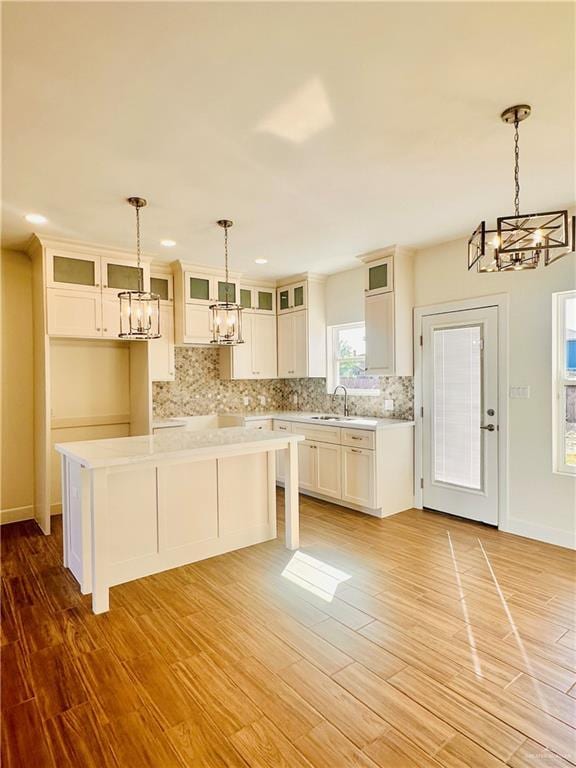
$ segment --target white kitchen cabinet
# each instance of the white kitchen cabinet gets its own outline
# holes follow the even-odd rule
[[[239,302],[243,309],[260,313],[275,315],[276,309],[276,289],[272,286],[253,285],[241,282],[239,292]]]
[[[392,246],[379,252],[359,257],[365,263],[366,279],[365,310],[366,356],[367,373],[378,375],[411,376],[413,372],[413,317],[414,297],[413,274],[413,252],[409,249],[398,246]]]
[[[279,450],[276,454],[276,480],[284,484],[285,476],[285,469],[284,452]],[[292,432],[292,423],[287,421],[281,421],[274,419],[272,427],[274,431],[285,432]]]
[[[120,331],[120,300],[116,297],[103,296],[102,301],[102,336],[105,338],[111,338],[118,339]]]
[[[341,498],[341,458],[342,450],[340,446],[327,443],[317,442],[316,449],[315,486],[314,490],[323,495],[336,498]]]
[[[394,375],[394,293],[381,293],[369,296],[365,300],[366,371],[370,374],[379,375]]]
[[[309,441],[305,441],[298,444],[299,488],[314,491],[316,488],[317,456],[317,445]]]
[[[237,280],[233,279],[226,283],[224,276],[221,276],[193,270],[186,270],[184,273],[185,299],[188,302],[200,303],[208,305],[217,301],[228,301],[235,304],[239,298],[239,285]]]
[[[100,267],[101,271],[102,289],[104,295],[117,298],[119,292],[126,291],[149,290],[150,280],[150,265],[147,263],[142,263],[139,269],[136,260],[130,261],[120,259],[102,258]]]
[[[307,322],[308,318],[306,309],[298,312],[293,312],[278,316],[278,378],[294,378],[305,377],[309,376],[308,355],[308,331]]]
[[[46,257],[46,284],[48,288],[59,288],[77,291],[92,291],[101,287],[101,260],[99,256],[79,252],[65,253],[59,250],[48,250]]]
[[[306,280],[300,280],[300,281],[279,287],[277,290],[277,299],[278,315],[289,312],[293,312],[307,308],[308,288],[308,284]]]
[[[212,314],[208,307],[197,304],[185,304],[185,326],[184,343],[205,345],[210,344],[213,337],[212,330]]]
[[[342,446],[342,500],[353,504],[371,508],[376,507],[375,494],[375,452],[371,450]]]
[[[174,381],[175,377],[175,359],[173,306],[165,302],[161,302],[160,309],[160,326],[161,338],[149,341],[149,352],[151,379],[153,381]]]
[[[46,293],[47,334],[51,336],[74,337],[102,337],[102,304],[100,289],[91,291],[53,288],[47,288]]]
[[[277,368],[276,319],[273,315],[245,312],[242,318],[242,330],[244,343],[221,349],[220,360],[220,372],[223,379],[271,379],[277,377]]]

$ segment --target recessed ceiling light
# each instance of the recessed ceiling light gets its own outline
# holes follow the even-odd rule
[[[35,224],[43,224],[47,223],[48,219],[44,216],[40,214],[36,213],[27,213],[24,218],[30,223]]]
[[[258,264],[260,265],[268,263],[268,260],[264,258],[258,258],[254,260],[256,264]]]
[[[176,246],[176,241],[169,239],[164,239],[160,241],[160,244],[164,247],[168,247],[168,248]]]

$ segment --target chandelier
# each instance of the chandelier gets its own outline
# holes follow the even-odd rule
[[[234,345],[243,343],[241,321],[242,307],[230,299],[235,298],[232,293],[234,287],[229,281],[228,252],[228,230],[234,223],[230,220],[223,219],[216,222],[224,231],[225,273],[224,294],[224,300],[209,306],[212,313],[212,338],[211,343],[219,345]]]
[[[523,104],[510,107],[503,111],[500,118],[506,123],[514,126],[514,215],[498,217],[495,229],[487,229],[485,221],[481,222],[468,240],[468,271],[476,267],[478,272],[491,272],[515,270],[533,269],[537,267],[541,258],[547,266],[575,249],[576,245],[576,217],[569,218],[567,210],[525,214],[520,214],[519,149],[519,123],[531,115],[531,106]]]
[[[147,201],[139,197],[130,197],[126,200],[136,211],[137,264],[138,270],[138,290],[124,291],[118,294],[120,302],[120,329],[119,338],[133,340],[145,340],[160,338],[160,296],[143,290],[143,271],[141,267],[140,230],[140,209],[147,205]]]

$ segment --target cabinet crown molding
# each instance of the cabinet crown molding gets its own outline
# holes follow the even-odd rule
[[[172,262],[173,270],[182,272],[189,271],[198,274],[204,274],[214,276],[225,276],[225,268],[214,266],[200,265],[180,260]],[[235,280],[239,280],[243,276],[241,272],[229,270],[229,277]]]
[[[396,245],[386,246],[386,247],[358,255],[356,258],[366,264],[369,264],[373,262],[389,256],[409,256],[415,254],[415,249],[404,246]]]
[[[305,281],[319,283],[326,283],[327,275],[309,272],[304,272],[292,276],[276,280],[276,287],[282,287]]]
[[[54,237],[48,237],[34,233],[29,240],[27,247],[27,251],[31,254],[40,250],[46,251],[50,250],[65,254],[81,253],[92,256],[97,256],[131,261],[135,261],[136,255],[133,250],[120,249],[88,242]],[[153,259],[154,255],[145,253],[141,255],[141,260],[146,263],[150,263]]]

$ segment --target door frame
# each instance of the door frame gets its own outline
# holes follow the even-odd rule
[[[423,422],[422,418],[423,386],[422,321],[426,316],[491,307],[498,307],[497,333],[498,337],[498,407],[499,421],[498,444],[499,489],[498,494],[498,528],[504,531],[508,530],[509,501],[509,427],[508,404],[509,376],[509,294],[494,294],[484,296],[423,306],[414,308],[414,411],[415,433],[414,456],[414,506],[418,509],[423,509],[423,494],[421,484],[423,465]]]

